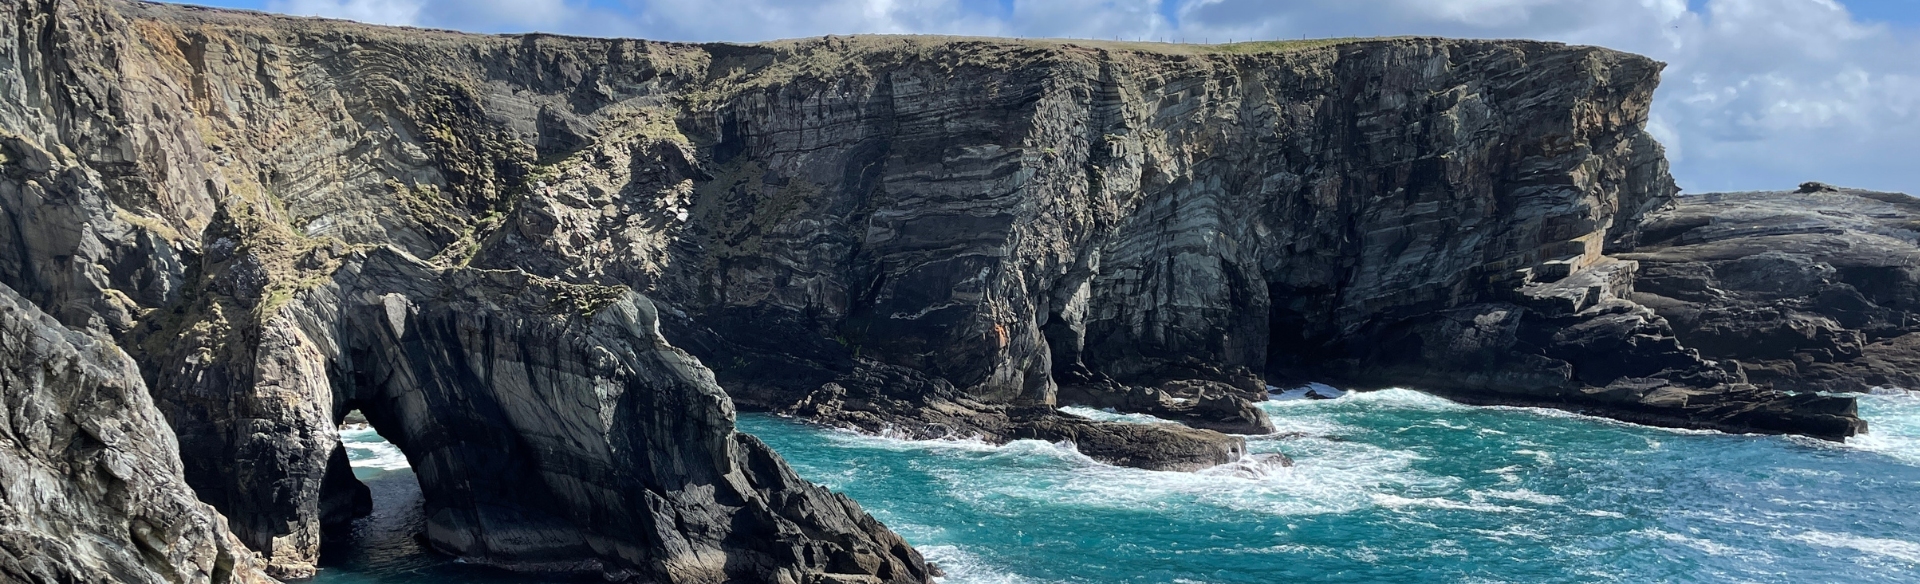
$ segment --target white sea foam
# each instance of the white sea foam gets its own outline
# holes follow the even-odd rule
[[[1386,407],[1433,411],[1463,411],[1471,409],[1472,407],[1422,392],[1412,390],[1395,388],[1383,390],[1366,392],[1357,392],[1348,395],[1342,400],[1380,407]]]
[[[1311,383],[1307,385],[1290,389],[1283,389],[1273,386],[1266,386],[1272,400],[1285,401],[1310,399],[1307,394],[1311,392],[1317,394],[1323,398],[1339,398],[1346,396],[1348,392],[1320,383]]]
[[[1920,543],[1893,539],[1863,537],[1850,534],[1834,533],[1815,530],[1785,537],[1789,540],[1828,548],[1851,549],[1865,554],[1912,564],[1920,564]]]
[[[1514,450],[1512,454],[1533,456],[1539,465],[1546,466],[1550,466],[1554,464],[1554,458],[1552,453],[1544,451],[1528,449],[1523,449],[1519,450]]]
[[[1441,413],[1472,411],[1472,407],[1421,392],[1403,389],[1388,389],[1368,392],[1346,392],[1342,398],[1332,400],[1276,399],[1255,404],[1268,413],[1280,435],[1305,434],[1311,436],[1351,436],[1368,431],[1338,421],[1338,417],[1360,411],[1376,412],[1390,410]],[[1436,415],[1427,425],[1454,430],[1470,430],[1472,425]],[[1478,432],[1487,435],[1500,435],[1505,433],[1491,429]]]
[[[1565,502],[1564,498],[1558,496],[1543,494],[1522,488],[1523,489],[1504,490],[1469,491],[1470,495],[1477,501],[1483,498],[1495,499],[1531,503],[1538,505],[1558,505]]]
[[[1860,416],[1870,424],[1868,434],[1848,438],[1846,447],[1883,454],[1909,464],[1920,465],[1920,392],[1892,389],[1876,389],[1870,393],[1859,396]]]
[[[1005,571],[1002,567],[996,566],[975,554],[953,545],[926,545],[917,547],[927,560],[938,565],[947,576],[936,580],[942,584],[1022,584],[1035,581]]]
[[[1247,479],[1275,479],[1290,471],[1291,467],[1285,458],[1278,456],[1251,455],[1242,458],[1241,460],[1198,471],[1197,474],[1212,476],[1222,476]]]
[[[1351,435],[1360,432],[1359,428],[1340,423],[1329,415],[1291,410],[1262,408],[1267,409],[1270,419],[1274,425],[1278,436],[1298,436],[1302,435],[1316,437]]]
[[[951,452],[993,452],[1001,448],[976,437],[922,440],[904,438],[892,433],[883,433],[879,436],[850,430],[834,429],[825,433],[828,440],[842,446],[902,452],[920,451],[932,453]]]
[[[373,468],[390,471],[411,468],[403,452],[395,445],[387,441],[370,427],[360,426],[341,430],[339,434],[343,444],[347,448],[352,467]]]
[[[1545,540],[1551,537],[1547,534],[1527,527],[1516,525],[1509,525],[1500,529],[1494,530],[1469,528],[1468,531],[1496,541],[1512,544],[1516,539],[1537,540]]]
[[[1523,468],[1517,465],[1511,465],[1493,469],[1483,470],[1482,474],[1492,474],[1498,476],[1503,483],[1516,483],[1521,481],[1518,474]]]
[[[1132,413],[1119,413],[1109,409],[1099,409],[1077,406],[1060,407],[1061,412],[1097,421],[1140,424],[1173,424],[1174,422],[1146,414]]]
[[[1383,493],[1375,493],[1371,495],[1372,502],[1381,507],[1393,509],[1422,508],[1497,513],[1525,513],[1527,509],[1518,507],[1497,505],[1481,502],[1465,502],[1439,497],[1406,497]]]
[[[1037,440],[1017,440],[1003,445],[993,452],[993,458],[1014,459],[1044,459],[1061,463],[1073,468],[1101,467],[1105,465],[1079,452],[1074,444],[1066,441],[1058,442],[1049,442]]]
[[[1683,435],[1722,435],[1726,433],[1716,430],[1651,426],[1552,408],[1495,405],[1483,407],[1490,410],[1517,412],[1545,418],[1570,419],[1611,426],[1653,430],[1665,433]]]
[[[1713,555],[1723,556],[1740,555],[1750,560],[1760,560],[1765,554],[1755,551],[1746,551],[1718,543],[1708,539],[1685,535],[1654,528],[1632,531],[1630,534],[1662,540],[1683,545]]]
[[[1556,499],[1520,490],[1475,495],[1459,491],[1460,478],[1430,474],[1412,466],[1425,458],[1416,451],[1326,437],[1360,434],[1366,431],[1338,421],[1353,411],[1392,408],[1439,412],[1467,410],[1466,406],[1414,391],[1388,390],[1351,394],[1339,400],[1263,402],[1285,439],[1255,437],[1249,445],[1255,453],[1284,451],[1297,461],[1292,467],[1246,462],[1195,473],[1155,472],[1100,464],[1075,451],[1071,445],[1019,440],[999,447],[975,440],[905,440],[846,432],[829,433],[830,440],[852,447],[981,459],[1019,472],[981,472],[967,467],[935,469],[931,473],[955,499],[990,508],[1027,504],[1108,509],[1173,508],[1199,506],[1238,512],[1283,516],[1345,513],[1373,507],[1454,509],[1481,512],[1519,512],[1527,509],[1493,501],[1545,504]],[[1116,415],[1082,408],[1069,411],[1089,417]]]
[[[1018,501],[1039,502],[1052,506],[1121,509],[1199,505],[1234,511],[1276,515],[1300,515],[1349,512],[1371,505],[1367,493],[1438,492],[1453,490],[1459,479],[1426,474],[1409,468],[1420,457],[1413,452],[1390,450],[1366,444],[1309,439],[1290,442],[1297,450],[1312,452],[1289,467],[1258,463],[1194,473],[1148,471],[1101,464],[1075,451],[1071,445],[1019,440],[1000,447],[986,446],[987,459],[1007,466],[1027,469],[1016,474],[1000,472],[983,473],[964,469],[941,469],[932,473],[947,484],[952,497],[992,508]],[[888,449],[922,449],[954,455],[978,456],[977,447],[864,437],[860,445]],[[1238,472],[1254,466],[1258,472]]]

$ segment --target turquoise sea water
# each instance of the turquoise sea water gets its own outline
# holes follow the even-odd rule
[[[996,447],[974,442],[909,442],[831,431],[765,415],[742,415],[740,427],[772,444],[805,477],[847,493],[946,569],[948,584],[1047,582],[1264,583],[1300,580],[1346,582],[1920,582],[1920,395],[1888,392],[1862,397],[1862,410],[1875,432],[1844,446],[1799,438],[1742,436],[1648,428],[1549,410],[1464,406],[1411,391],[1388,390],[1323,401],[1264,402],[1282,433],[1251,439],[1251,451],[1288,453],[1296,466],[1259,472],[1160,473],[1100,465],[1059,444],[1027,441]],[[550,582],[462,566],[421,551],[407,527],[418,496],[400,456],[370,431],[348,434],[350,452],[383,511],[360,525],[360,541],[330,548],[322,583]],[[1151,418],[1127,416],[1124,421],[1155,423]],[[1122,417],[1080,409],[1089,416]]]

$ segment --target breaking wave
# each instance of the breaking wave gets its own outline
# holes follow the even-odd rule
[[[350,462],[354,467],[391,471],[411,468],[407,459],[401,450],[368,426],[343,428],[339,433],[342,443],[346,448]]]
[[[825,429],[768,415],[742,415],[738,426],[772,444],[805,477],[850,495],[944,569],[946,584],[1128,583],[1199,582],[1231,584],[1323,579],[1335,574],[1352,581],[1600,581],[1903,582],[1920,578],[1920,521],[1909,496],[1920,483],[1920,397],[1898,391],[1863,396],[1860,407],[1874,433],[1842,445],[1810,440],[1656,429],[1545,409],[1467,406],[1414,391],[1386,389],[1327,400],[1295,399],[1262,402],[1280,431],[1248,438],[1249,459],[1195,473],[1154,472],[1101,464],[1064,443],[1017,441],[998,446],[979,440],[907,440]],[[403,469],[405,457],[370,431],[343,433],[356,464]],[[1118,422],[1166,423],[1149,417],[1075,407],[1073,415]],[[415,582],[399,577],[351,581]]]

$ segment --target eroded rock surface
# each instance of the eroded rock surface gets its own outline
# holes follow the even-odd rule
[[[1069,440],[1095,458],[1148,468],[1187,469],[1245,461],[1242,437],[1270,426],[1250,403],[1268,384],[1320,380],[1358,387],[1412,386],[1469,400],[1554,406],[1658,424],[1845,437],[1861,429],[1850,398],[1783,394],[1787,376],[1821,387],[1822,366],[1897,355],[1864,336],[1854,359],[1840,329],[1796,316],[1790,357],[1750,359],[1711,343],[1714,327],[1636,293],[1644,276],[1664,295],[1667,273],[1640,269],[1671,231],[1640,225],[1676,194],[1659,146],[1644,130],[1660,64],[1616,51],[1549,43],[1411,38],[1206,46],[913,37],[833,37],[748,45],[462,34],[117,0],[39,0],[0,3],[0,280],[71,327],[114,337],[133,358],[179,438],[186,480],[280,576],[312,574],[322,524],[351,517],[362,501],[337,461],[339,415],[357,406],[410,453],[427,492],[433,545],[481,562],[667,580],[924,581],[923,562],[851,503],[797,480],[761,445],[732,431],[729,400],[838,425],[918,437]],[[1102,424],[1057,413],[1067,403],[1145,410],[1200,427]],[[1769,256],[1740,264],[1749,276],[1834,270]],[[1861,308],[1843,329],[1892,335],[1890,313]],[[1848,281],[1871,304],[1890,311],[1911,293]]]
[[[0,431],[0,581],[47,584],[74,582],[161,583],[268,583],[257,556],[229,532],[224,517],[197,499],[186,483],[172,431],[151,402],[133,361],[108,341],[69,329],[5,286],[0,286]]]
[[[1789,390],[1856,392],[1876,387],[1920,389],[1920,200],[1904,194],[1861,191],[1811,183],[1796,191],[1711,194],[1682,197],[1675,206],[1650,215],[1639,247],[1626,255],[1643,266],[1633,298],[1671,321],[1679,340],[1710,358],[1737,362],[1753,382]]]
[[[516,569],[600,572],[607,577],[682,582],[925,582],[928,568],[914,550],[850,501],[799,479],[764,444],[733,432],[731,404],[702,365],[658,336],[648,302],[624,288],[562,284],[515,270],[468,270],[454,245],[475,243],[477,225],[497,218],[531,188],[533,160],[579,125],[566,115],[481,100],[446,64],[496,72],[473,60],[440,60],[393,45],[362,53],[360,43],[425,38],[408,31],[133,2],[61,0],[0,5],[0,93],[0,279],[72,327],[115,338],[135,357],[159,409],[178,431],[179,465],[194,493],[230,517],[233,534],[272,576],[299,578],[314,575],[322,523],[348,520],[364,508],[365,495],[342,462],[336,424],[349,408],[360,407],[407,451],[422,480],[433,546],[473,561]],[[440,50],[464,53],[473,39],[513,53],[527,48],[501,38],[443,35]],[[152,553],[191,555],[204,580],[224,563],[188,542]],[[165,543],[203,516],[184,512],[141,541]],[[112,550],[80,550],[72,565],[120,565]],[[497,107],[539,122],[516,134],[518,123],[482,114]],[[89,489],[88,476],[62,476],[45,489]],[[405,62],[436,69],[441,76],[410,77]],[[432,88],[411,96],[393,74]]]
[[[424,492],[428,542],[449,554],[516,569],[593,571],[621,579],[682,582],[809,582],[824,578],[922,583],[928,578],[922,557],[847,498],[801,480],[759,440],[734,432],[732,404],[700,362],[660,337],[652,302],[625,289],[567,285],[514,271],[440,270],[394,249],[378,249],[351,255],[331,283],[300,295],[283,315],[307,332],[335,380],[335,413],[357,409],[407,454]]]

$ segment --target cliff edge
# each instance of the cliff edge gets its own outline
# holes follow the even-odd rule
[[[849,501],[801,481],[761,444],[732,430],[734,403],[840,426],[920,437],[1069,440],[1096,459],[1152,469],[1193,470],[1246,457],[1243,435],[1272,431],[1256,402],[1272,386],[1319,379],[1358,388],[1408,386],[1471,401],[1544,405],[1663,425],[1846,438],[1864,429],[1849,398],[1784,392],[1812,369],[1761,368],[1691,344],[1701,329],[1637,287],[1667,230],[1641,226],[1676,200],[1662,151],[1644,128],[1661,64],[1614,50],[1536,42],[1394,38],[1201,46],[930,37],[828,37],[748,45],[464,34],[120,0],[37,0],[0,6],[0,281],[69,327],[115,338],[132,358],[178,437],[186,480],[278,576],[312,575],[322,524],[352,517],[358,491],[339,454],[338,420],[355,407],[406,451],[423,484],[433,545],[476,562],[669,581],[922,582],[930,577],[919,554]],[[1058,412],[1070,403],[1152,413],[1189,426],[1104,424]],[[1818,387],[1855,386],[1844,374]]]

